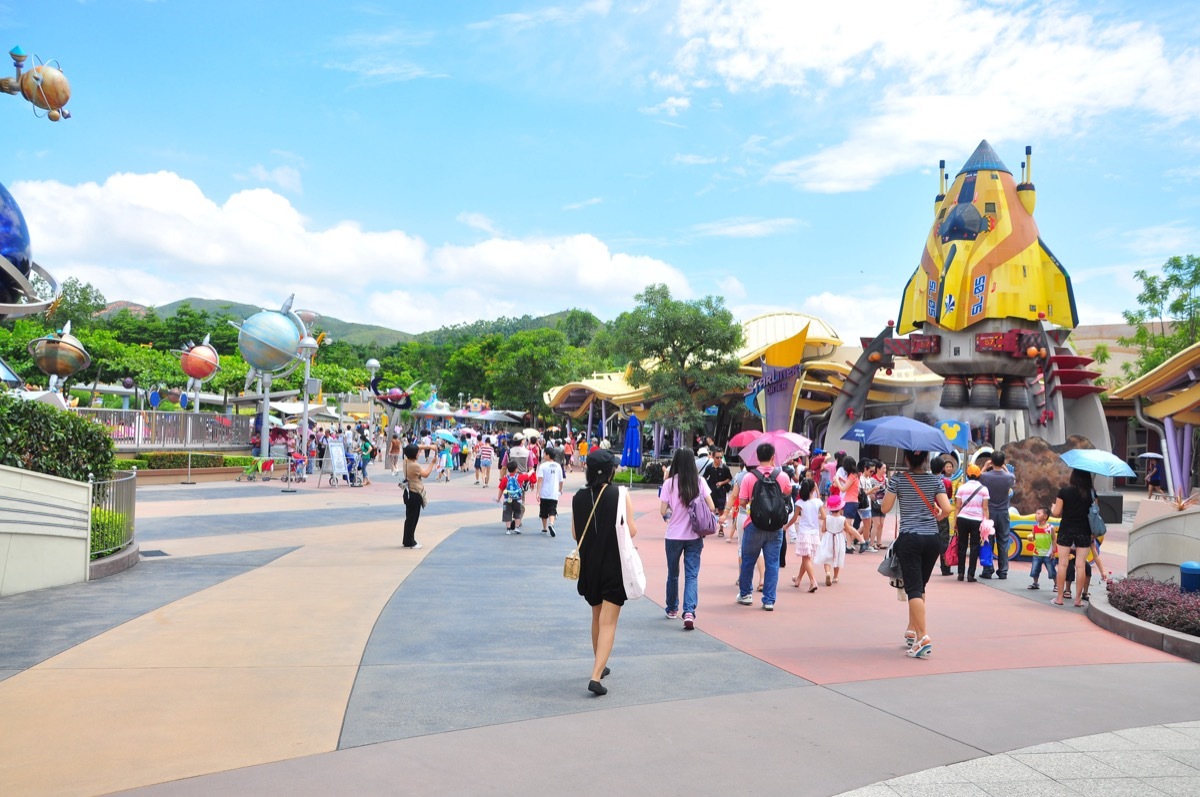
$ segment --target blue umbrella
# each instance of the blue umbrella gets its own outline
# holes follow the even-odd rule
[[[635,415],[630,415],[628,423],[620,460],[620,466],[631,468],[639,468],[642,462],[641,441],[641,424]],[[632,469],[630,475],[630,483],[632,483]]]
[[[450,431],[443,429],[439,429],[434,432],[434,437],[450,443],[458,442],[458,438]]]
[[[887,416],[860,422],[851,427],[841,439],[854,441],[864,444],[889,446],[905,450],[947,452],[953,452],[953,447],[947,437],[940,429],[904,416]]]
[[[1107,451],[1095,449],[1072,449],[1061,454],[1060,458],[1071,468],[1104,476],[1135,478],[1136,474],[1125,461]]]

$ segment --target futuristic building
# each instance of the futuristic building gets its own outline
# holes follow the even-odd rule
[[[1042,240],[1033,216],[1037,196],[1031,177],[1031,148],[1027,147],[1019,184],[986,140],[981,142],[947,189],[943,160],[939,169],[939,192],[934,201],[934,215],[917,269],[904,288],[898,323],[889,325],[873,340],[863,339],[864,351],[833,409],[828,439],[836,439],[864,414],[866,393],[878,369],[894,369],[897,356],[917,360],[945,379],[938,409],[925,414],[966,420],[994,446],[1033,435],[1061,445],[1073,434],[1085,437],[1098,447],[1108,447],[1108,430],[1098,395],[1104,389],[1093,381],[1100,374],[1089,369],[1092,359],[1078,355],[1065,341],[1078,322],[1070,276]]]

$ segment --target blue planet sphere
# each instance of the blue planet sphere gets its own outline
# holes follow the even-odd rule
[[[6,258],[24,275],[29,275],[32,264],[31,248],[28,228],[22,213],[15,200],[4,186],[0,183],[0,254]],[[20,295],[20,291],[11,276],[0,270],[0,303],[15,303]]]
[[[278,311],[262,311],[249,318],[241,325],[238,338],[238,346],[243,358],[250,366],[264,372],[273,372],[286,366],[296,355],[302,335],[300,329],[288,316]]]

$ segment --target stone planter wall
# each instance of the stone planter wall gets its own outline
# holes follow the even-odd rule
[[[1143,511],[1139,511],[1133,530],[1129,533],[1128,552],[1128,572],[1130,576],[1152,578],[1159,581],[1178,580],[1180,564],[1187,561],[1200,561],[1200,509],[1194,508],[1180,512],[1164,502],[1143,502],[1142,506],[1158,504],[1147,511],[1154,515],[1143,520]]]
[[[91,485],[0,465],[0,596],[67,584],[88,581],[89,575]]]

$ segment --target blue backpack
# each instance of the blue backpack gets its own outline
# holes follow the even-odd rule
[[[506,502],[517,501],[523,501],[524,493],[515,474],[507,477],[505,489],[503,493],[503,497]]]

